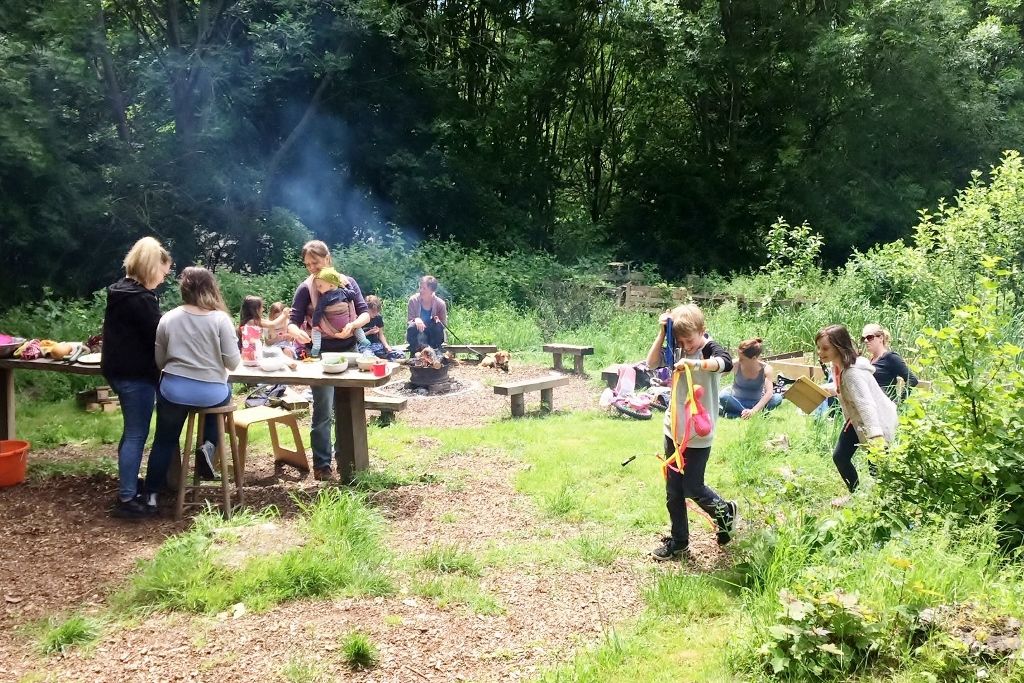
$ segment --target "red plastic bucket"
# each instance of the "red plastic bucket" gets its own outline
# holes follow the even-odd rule
[[[27,460],[27,455],[30,445],[28,441],[12,440],[0,440],[0,487],[16,485],[24,481],[26,476]]]

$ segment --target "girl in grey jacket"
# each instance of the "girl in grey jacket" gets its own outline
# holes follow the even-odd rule
[[[851,494],[859,484],[858,472],[851,461],[859,444],[873,444],[881,448],[892,441],[898,420],[896,407],[873,378],[874,368],[868,360],[858,356],[851,337],[846,327],[841,325],[831,325],[820,330],[815,337],[815,343],[822,363],[832,363],[835,392],[842,408],[845,422],[833,454],[833,461]],[[838,498],[833,504],[840,504],[846,501]]]

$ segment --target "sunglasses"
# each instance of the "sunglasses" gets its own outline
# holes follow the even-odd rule
[[[862,336],[861,341],[866,342],[868,342],[875,338],[880,336],[880,334],[874,333],[875,334],[870,334]]]

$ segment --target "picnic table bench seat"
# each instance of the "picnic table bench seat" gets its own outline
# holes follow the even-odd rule
[[[478,357],[497,352],[499,348],[495,345],[483,344],[445,344],[441,350],[449,352],[453,354],[473,354]]]
[[[309,466],[299,430],[296,414],[286,409],[267,406],[260,406],[239,410],[234,413],[234,426],[238,441],[239,459],[244,470],[250,425],[267,421],[275,463],[285,463],[291,465],[304,472],[309,472]],[[290,449],[282,446],[277,429],[280,424],[290,428],[295,448]]]
[[[570,355],[574,357],[574,368],[572,372],[582,375],[584,374],[584,356],[594,354],[594,347],[590,346],[563,344],[546,344],[542,347],[544,352],[549,352],[553,354],[553,369],[557,371],[562,371],[562,355]]]
[[[408,399],[403,397],[395,397],[379,395],[367,395],[364,402],[367,409],[380,411],[380,424],[384,426],[389,425],[394,421],[395,414],[403,410],[407,407]]]
[[[569,383],[570,378],[563,375],[550,375],[544,377],[497,385],[494,386],[494,393],[498,395],[506,395],[511,397],[511,409],[513,417],[521,417],[525,415],[525,393],[539,391],[541,396],[541,409],[549,411],[553,409],[553,389],[558,386],[562,386]]]

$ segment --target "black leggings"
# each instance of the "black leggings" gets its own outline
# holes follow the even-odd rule
[[[709,459],[711,446],[701,448],[687,448],[684,453],[684,473],[679,473],[669,467],[666,482],[667,506],[671,522],[671,536],[680,547],[686,547],[688,543],[688,518],[685,498],[692,498],[715,522],[720,529],[728,525],[728,509],[725,502],[714,490],[707,486],[704,480],[706,467]],[[675,446],[671,438],[666,436],[664,442],[665,455],[669,458],[675,451]]]
[[[856,489],[859,483],[859,477],[852,460],[859,443],[856,431],[852,425],[846,424],[841,432],[833,453],[833,461],[841,477],[851,493]]]

